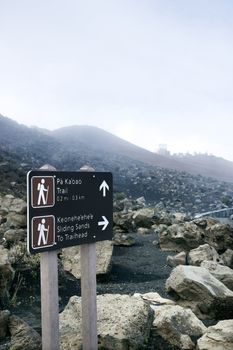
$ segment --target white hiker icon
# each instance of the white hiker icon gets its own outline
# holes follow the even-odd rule
[[[49,231],[49,225],[46,229],[45,224],[46,220],[44,218],[40,221],[42,222],[38,224],[38,226],[37,230],[39,233],[38,241],[37,245],[40,246],[41,244],[41,240],[42,242],[42,244],[45,245],[47,244]],[[45,233],[45,232],[47,232],[46,236]]]
[[[47,204],[48,196],[49,186],[46,188],[44,184],[45,184],[45,180],[46,179],[42,178],[40,183],[38,183],[37,190],[38,191],[39,191],[38,199],[37,204],[37,205],[41,205],[41,200],[43,205]],[[46,192],[46,196],[45,198],[45,194]]]

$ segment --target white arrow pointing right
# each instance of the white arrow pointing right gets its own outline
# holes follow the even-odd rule
[[[102,216],[103,221],[99,221],[98,224],[98,226],[103,226],[102,229],[103,230],[105,230],[107,227],[109,223],[109,222],[105,216]]]

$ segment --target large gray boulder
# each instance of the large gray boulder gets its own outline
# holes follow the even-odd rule
[[[101,275],[109,273],[111,267],[111,263],[113,248],[111,241],[101,241],[96,243],[96,271],[97,275]],[[75,277],[79,279],[81,278],[81,271],[80,250],[80,246],[74,246],[62,250],[61,261],[62,261],[63,269],[67,272],[71,273]]]
[[[113,217],[113,221],[115,226],[116,226],[124,232],[130,232],[134,230],[134,227],[132,219],[133,213],[133,212],[126,213],[118,212],[114,212]]]
[[[182,306],[191,308],[194,313],[201,319],[213,318],[214,319],[231,318],[233,315],[233,292],[227,288],[224,284],[211,275],[209,271],[202,267],[180,265],[173,269],[170,276],[166,282],[166,288],[167,292],[172,294],[177,300],[177,303]]]
[[[13,243],[15,244],[19,242],[20,241],[26,241],[27,234],[27,230],[25,229],[17,228],[19,229],[8,229],[4,234],[5,241],[11,244]]]
[[[220,321],[214,326],[209,327],[205,333],[198,341],[198,345],[197,349],[200,350],[232,350],[233,348],[233,319],[228,319],[230,320],[226,320]]]
[[[134,245],[136,241],[135,240],[133,236],[132,238],[132,235],[125,233],[118,229],[114,229],[114,234],[113,238],[112,243],[114,246],[130,246]]]
[[[179,224],[174,224],[170,226],[165,227],[162,225],[159,236],[159,245],[162,250],[171,250],[179,252],[184,251],[188,251],[206,243],[215,248],[217,252],[221,252],[229,248],[233,248],[233,233],[232,229],[229,225],[221,223],[216,219],[210,218],[202,218],[200,219],[196,219],[192,221]]]
[[[200,266],[206,269],[216,278],[220,281],[228,288],[233,291],[233,270],[227,266],[220,265],[219,263],[212,261],[203,261]]]
[[[17,198],[16,198],[12,195],[7,195],[3,197],[0,196],[0,213],[1,219],[0,230],[0,234],[5,234],[6,231],[10,230],[25,229],[26,229],[27,223],[26,210],[27,212],[27,206],[26,202],[21,199]],[[13,236],[10,232],[9,236],[5,237],[6,239],[10,236],[11,236],[9,241],[12,241]],[[24,230],[24,238],[26,238],[26,231]],[[16,232],[16,238],[20,232]]]
[[[190,349],[194,349],[196,345],[193,339],[196,339],[203,335],[206,330],[205,326],[196,316],[190,309],[186,309],[178,305],[165,305],[161,306],[157,306],[153,307],[154,313],[153,332],[155,332],[159,335],[168,343],[173,346],[186,350]]]
[[[200,266],[203,261],[205,260],[218,262],[223,263],[223,261],[215,249],[208,244],[203,244],[205,245],[202,245],[197,248],[191,250],[188,254],[188,263],[189,265]]]
[[[150,330],[153,320],[153,314],[149,305],[139,298],[127,295],[111,294],[97,296],[97,319],[98,349],[119,350],[135,349],[142,350],[149,337]],[[69,302],[62,313],[60,315],[60,349],[63,350],[82,350],[81,321],[81,297],[74,296],[70,298]]]
[[[228,249],[222,254],[221,255],[221,259],[223,260],[224,264],[225,265],[231,268],[233,268],[233,251],[232,249]]]
[[[26,215],[27,207],[27,203],[23,200],[19,198],[16,198],[12,195],[5,195],[4,197],[0,197],[0,205],[1,211],[2,211],[6,213],[13,212],[17,214],[19,214]]]
[[[203,243],[203,240],[201,236],[202,232],[193,222],[185,222],[182,224],[174,224],[170,226],[164,226],[160,227],[159,240],[159,245],[162,250],[168,250],[180,252],[183,251],[188,251],[199,246],[199,245]]]
[[[11,337],[11,348],[9,349],[20,350],[40,350],[42,349],[41,344],[41,338],[39,334],[24,321],[18,317],[16,316],[10,316],[9,323],[9,329]]]
[[[181,252],[179,253],[174,256],[167,256],[167,264],[172,267],[174,267],[178,265],[186,265],[187,263],[187,253],[185,252]]]
[[[1,225],[6,222],[7,218],[6,220],[6,216],[5,218],[1,213],[0,215],[0,225]],[[0,211],[1,212],[1,209]],[[6,214],[6,213],[5,212],[5,214]]]
[[[155,210],[156,209],[147,207],[148,208],[144,208],[140,209],[133,213],[133,214],[132,218],[135,225],[137,227],[151,228],[151,227],[156,221],[156,217]]]
[[[26,228],[27,226],[27,218],[25,214],[19,214],[12,212],[10,212],[7,216],[7,220],[5,224],[3,224],[3,228],[9,229]]]
[[[213,247],[219,252],[225,251],[227,248],[233,249],[233,230],[231,226],[227,224],[223,223],[220,222],[216,220],[217,222],[207,226],[205,230],[205,242],[210,244]]]
[[[14,271],[10,263],[8,254],[8,250],[6,249],[1,245],[0,246],[0,303],[4,304],[8,302],[9,294],[9,290],[14,277]]]
[[[167,258],[167,262],[169,266],[174,267],[178,265],[186,265],[201,266],[203,261],[210,261],[218,263],[216,264],[220,264],[224,265],[226,261],[226,257],[229,257],[229,253],[224,255],[225,254],[219,255],[216,250],[216,249],[207,244],[208,243],[201,245],[198,247],[187,252],[184,251],[177,254],[173,256],[168,256]]]
[[[9,321],[10,313],[8,310],[4,310],[0,311],[0,339],[6,337],[7,334]]]

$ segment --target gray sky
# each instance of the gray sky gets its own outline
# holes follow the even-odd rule
[[[165,143],[172,152],[207,152],[222,156],[233,161],[233,28],[233,0],[114,0],[53,0],[0,0],[0,113],[21,123],[53,129],[69,125],[92,125],[100,127],[147,149],[154,150],[158,144]]]

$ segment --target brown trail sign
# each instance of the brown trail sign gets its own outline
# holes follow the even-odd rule
[[[66,247],[99,241],[112,239],[112,229],[113,223],[112,215],[113,211],[112,184],[112,174],[107,172],[71,172],[49,171],[39,170],[28,172],[28,250],[31,254],[53,250],[58,250]]]
[[[30,253],[41,253],[41,296],[42,330],[42,350],[59,350],[59,344],[58,284],[58,273],[57,250],[63,248],[75,245],[81,245],[81,282],[83,350],[97,350],[97,339],[96,281],[96,252],[95,241],[112,240],[113,212],[113,186],[111,173],[85,172],[59,172],[50,166],[46,166],[48,170],[32,171],[28,173],[27,180],[28,215],[28,225],[27,246]]]

